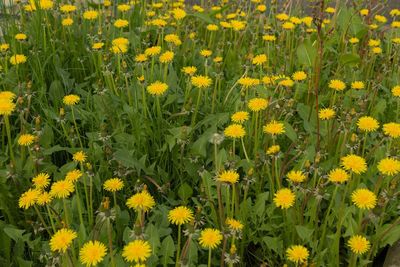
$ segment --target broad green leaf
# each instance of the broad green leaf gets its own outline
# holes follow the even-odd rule
[[[298,225],[296,226],[295,227],[297,232],[300,238],[304,241],[310,241],[311,239],[311,237],[314,231],[314,229],[309,229],[309,228],[305,226]]]
[[[174,263],[173,257],[174,255],[175,250],[175,246],[174,241],[170,235],[163,239],[159,253],[161,256],[161,263],[164,267]]]
[[[281,239],[277,237],[266,236],[262,238],[267,247],[271,250],[277,253],[280,253],[282,249],[283,245],[283,243]]]
[[[355,65],[359,63],[360,63],[361,60],[359,55],[355,54],[344,54],[340,56],[340,62],[344,65]]]
[[[192,196],[193,192],[193,190],[191,186],[186,183],[184,183],[179,187],[178,192],[179,197],[185,202]]]
[[[204,22],[208,24],[214,24],[214,22],[210,16],[206,14],[202,13],[194,13],[189,16],[192,16],[198,18]]]
[[[253,208],[253,213],[256,215],[262,217],[265,211],[266,200],[267,201],[269,196],[269,192],[266,192],[258,194]]]
[[[400,225],[398,225],[392,228],[392,224],[388,224],[383,226],[381,231],[380,232],[378,237],[379,237],[383,236],[379,245],[380,247],[384,247],[387,245],[391,246],[392,245],[397,241],[400,240]]]
[[[5,226],[4,231],[11,239],[12,239],[17,242],[19,240],[23,240],[23,234],[25,231],[26,230],[21,230],[16,228],[6,227]]]
[[[305,42],[301,44],[298,46],[296,51],[299,63],[306,66],[310,67],[313,66],[317,53],[316,48],[312,45],[310,41],[305,41]]]
[[[293,141],[293,142],[297,140],[297,135],[295,131],[291,125],[286,121],[284,122],[285,128],[285,133],[288,138]]]

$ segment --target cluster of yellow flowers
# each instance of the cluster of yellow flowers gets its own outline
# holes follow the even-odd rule
[[[99,123],[106,123],[121,115],[123,119],[112,126],[117,132],[110,139],[115,143],[133,128],[135,154],[147,154],[136,147],[138,143],[153,154],[164,154],[160,157],[168,166],[176,144],[180,144],[179,163],[179,174],[184,177],[188,144],[195,146],[190,153],[191,176],[199,177],[198,199],[168,200],[171,210],[165,209],[164,220],[177,227],[176,266],[184,266],[181,253],[187,255],[191,241],[197,240],[196,246],[208,251],[208,266],[212,265],[212,252],[222,247],[221,260],[232,266],[239,261],[237,247],[242,237],[253,238],[246,227],[266,221],[251,221],[249,208],[259,204],[263,211],[259,217],[270,217],[268,223],[280,218],[287,230],[275,225],[256,232],[282,230],[282,236],[302,228],[305,221],[296,217],[309,217],[313,235],[322,235],[324,245],[329,224],[337,207],[339,216],[359,215],[358,226],[340,217],[334,237],[338,247],[343,236],[351,256],[350,267],[356,266],[359,256],[376,253],[377,245],[372,244],[371,229],[362,226],[366,214],[397,197],[400,162],[397,155],[400,132],[400,88],[397,69],[383,71],[378,75],[378,65],[385,60],[397,67],[400,38],[400,10],[394,9],[386,16],[377,13],[372,9],[358,8],[345,25],[337,7],[322,6],[320,17],[300,16],[278,9],[279,1],[249,0],[243,8],[234,1],[222,0],[220,6],[214,3],[185,5],[185,1],[102,1],[98,4],[75,1],[30,0],[15,7],[22,18],[0,44],[0,71],[5,78],[4,87],[14,85],[16,94],[11,91],[0,91],[0,116],[4,125],[2,146],[9,155],[11,175],[18,168],[35,169],[29,177],[29,186],[18,198],[19,209],[32,209],[48,233],[50,250],[65,257],[74,267],[78,264],[70,259],[79,240],[79,262],[87,266],[96,266],[109,256],[112,267],[116,256],[137,267],[147,266],[156,250],[145,230],[150,216],[159,205],[157,195],[142,181],[142,165],[136,175],[143,184],[134,187],[122,170],[127,166],[108,166],[112,172],[105,179],[94,177],[91,162],[95,152],[104,149],[108,162],[119,161],[109,156],[117,149],[105,143],[101,149],[94,145],[85,121],[95,106],[103,105],[111,110],[120,105],[126,113],[101,119]],[[39,77],[44,76],[54,63],[56,74],[62,77],[50,85],[52,100],[48,100],[49,110],[42,110],[47,120],[57,117],[58,125],[48,125],[64,136],[70,147],[54,146],[54,150],[63,150],[67,164],[56,171],[43,164],[46,155],[40,158],[42,131],[30,125],[33,109],[32,96],[45,95],[36,91]],[[113,231],[107,229],[109,245],[93,233],[88,240],[79,227],[95,229],[98,218],[109,227],[112,220],[120,215],[118,203],[122,198],[125,206],[124,216],[130,212],[135,215],[132,235],[119,252],[113,251]],[[67,79],[59,65],[57,42],[66,42],[82,33],[83,38],[75,43],[84,47],[68,60],[79,62],[85,75],[85,92],[68,87],[80,79]],[[319,247],[293,235],[275,240],[276,246],[285,244],[280,257],[296,265],[312,263]],[[38,34],[44,47],[36,48],[37,37],[24,24],[32,21],[42,27]],[[201,167],[195,151],[199,146],[207,152]],[[174,183],[159,184],[150,177],[146,177],[161,192]],[[92,96],[92,88],[86,84],[94,85],[96,97],[106,95],[100,105]],[[212,132],[213,151],[209,152],[205,140]],[[122,124],[136,116],[141,120],[125,128]],[[71,205],[78,210],[79,224],[74,223]],[[58,103],[51,102],[63,90],[69,91]],[[385,107],[398,107],[388,116],[382,116]],[[143,160],[157,166],[156,158],[145,155]],[[32,166],[20,167],[28,156],[33,161]],[[351,229],[341,236],[343,224],[352,224]],[[44,78],[40,85],[46,93],[48,78]],[[99,196],[103,198],[99,209],[93,209]],[[241,256],[249,242],[243,240],[240,250]],[[325,55],[335,55],[341,53],[337,59],[327,59]],[[41,55],[47,53],[49,59],[42,63]],[[379,77],[379,87],[374,80],[374,75],[391,77]],[[20,151],[16,160],[14,148],[15,143]],[[155,135],[143,142],[148,131]],[[142,131],[140,123],[152,125]],[[115,202],[111,210],[108,194]],[[51,108],[60,108],[58,117]],[[178,136],[177,129],[189,132]],[[17,139],[11,138],[18,126]],[[181,247],[182,235],[188,242]],[[178,196],[185,184],[181,181]],[[10,117],[19,119],[12,125]],[[257,197],[255,205],[249,195]],[[29,79],[35,83],[31,89]],[[376,225],[382,228],[383,220]]]

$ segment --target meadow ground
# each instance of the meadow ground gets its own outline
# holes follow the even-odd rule
[[[283,266],[377,266],[378,258],[384,258],[387,250],[400,239],[400,156],[400,112],[400,10],[395,1],[307,1],[307,6],[301,1],[199,1],[195,3],[164,0],[103,1],[100,5],[90,1],[68,1],[36,0],[5,5],[0,0],[0,119],[1,123],[0,180],[0,266]]]

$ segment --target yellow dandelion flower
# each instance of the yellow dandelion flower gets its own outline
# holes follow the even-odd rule
[[[195,74],[197,70],[197,68],[193,66],[187,66],[182,68],[182,72],[186,74],[191,76]]]
[[[164,94],[168,89],[168,85],[162,82],[158,81],[155,82],[147,86],[146,90],[147,90],[149,94],[156,96],[160,96]]]
[[[54,182],[51,187],[50,193],[53,197],[60,198],[66,198],[70,196],[74,191],[75,190],[74,185],[71,181],[63,180],[55,182]]]
[[[86,20],[93,20],[97,19],[98,15],[98,12],[94,10],[87,10],[89,11],[85,11],[83,14],[83,18]]]
[[[285,78],[287,79],[284,79],[280,81],[279,81],[278,85],[281,85],[287,87],[293,87],[294,85],[294,81],[289,78]]]
[[[367,9],[361,9],[360,11],[360,15],[365,16],[367,16],[369,14],[369,10]]]
[[[168,220],[172,223],[176,225],[181,225],[189,222],[194,219],[192,210],[188,208],[185,206],[179,206],[169,211],[168,216]]]
[[[398,97],[400,97],[400,85],[397,85],[393,87],[391,91],[393,96]]]
[[[239,123],[240,124],[248,120],[249,118],[249,113],[245,111],[237,111],[239,112],[235,112],[231,117],[231,120],[236,123]]]
[[[328,175],[328,180],[334,183],[343,183],[349,180],[349,174],[344,170],[340,168],[336,168],[332,170],[331,170]]]
[[[265,12],[267,8],[266,5],[258,5],[256,8],[256,10],[261,12]]]
[[[11,99],[6,97],[2,97],[1,99],[0,97],[0,115],[4,115],[9,116],[14,111],[16,106],[15,103],[13,103]]]
[[[398,174],[400,171],[400,161],[396,159],[392,158],[385,158],[381,160],[380,160],[377,167],[380,173],[381,173],[384,175],[392,176]]]
[[[221,242],[221,241],[223,237],[221,233],[218,229],[206,228],[200,232],[199,243],[203,248],[212,249],[216,248]]]
[[[276,17],[279,21],[285,21],[289,19],[289,16],[288,15],[284,13],[279,13],[281,14],[277,14]]]
[[[218,175],[217,181],[230,184],[236,184],[239,179],[239,175],[236,171],[232,170],[227,170],[229,171],[224,171]]]
[[[269,42],[276,41],[276,36],[274,35],[264,35],[263,38],[263,40]]]
[[[35,136],[31,134],[22,134],[18,139],[18,144],[22,146],[28,146],[32,144],[35,139]]]
[[[50,183],[50,175],[46,173],[40,173],[38,174],[32,178],[32,182],[35,188],[40,189],[42,189],[47,188]]]
[[[123,19],[118,19],[114,22],[114,26],[117,28],[124,28],[128,26],[129,26],[129,22],[127,20]]]
[[[74,22],[73,19],[69,18],[64,18],[61,22],[62,25],[65,26],[71,26],[73,23]]]
[[[225,128],[224,133],[227,137],[234,138],[234,139],[239,138],[241,138],[245,136],[246,132],[243,126],[239,124],[232,124]]]
[[[266,61],[267,63],[267,56],[265,54],[261,54],[256,56],[252,59],[252,63],[255,65],[261,65],[265,63]]]
[[[387,18],[385,16],[379,15],[375,15],[374,18],[375,20],[381,23],[385,23],[387,22]]]
[[[7,51],[10,47],[10,45],[6,43],[2,43],[1,45],[0,43],[0,51],[3,52]]]
[[[110,49],[111,52],[115,54],[123,54],[127,53],[128,49],[129,49],[127,45],[123,44],[115,44],[117,45],[113,45]]]
[[[200,55],[204,57],[210,57],[212,55],[212,51],[211,50],[203,49],[200,51]]]
[[[279,190],[275,193],[274,198],[273,200],[276,206],[281,208],[283,209],[287,209],[293,206],[293,205],[295,201],[295,195],[291,190],[287,188],[284,188]]]
[[[155,46],[145,49],[145,52],[144,52],[146,56],[154,56],[160,54],[161,50],[161,47],[159,46]]]
[[[97,241],[89,241],[83,245],[83,246],[80,250],[79,254],[80,262],[85,265],[88,266],[95,266],[101,262],[103,261],[103,259],[107,252],[107,250],[106,246],[102,243],[96,240]]]
[[[69,95],[64,96],[63,101],[64,104],[68,106],[73,106],[80,102],[80,97],[77,95],[71,94]]]
[[[26,40],[27,39],[27,35],[23,33],[20,33],[16,34],[14,38],[17,40],[22,41],[22,40]]]
[[[12,65],[17,65],[25,63],[27,60],[26,56],[21,54],[17,54],[12,56],[11,55],[10,62]]]
[[[54,4],[53,1],[49,0],[39,0],[39,5],[40,9],[45,10],[47,10],[52,9]]]
[[[139,54],[135,56],[135,61],[138,62],[143,63],[141,62],[146,62],[148,59],[146,55],[147,54]]]
[[[391,23],[391,27],[394,28],[400,28],[400,21],[394,21]]]
[[[321,120],[327,120],[331,119],[335,116],[336,112],[332,109],[330,108],[324,108],[320,110],[319,111],[318,115]]]
[[[325,12],[330,13],[335,13],[336,9],[335,11],[335,8],[331,7],[327,7],[325,10]]]
[[[376,206],[377,198],[375,194],[371,191],[367,189],[357,189],[352,193],[351,198],[352,201],[358,208],[363,209],[371,209],[375,207]]]
[[[101,49],[104,45],[104,43],[102,42],[97,42],[92,45],[92,49],[97,50]]]
[[[218,56],[214,58],[213,61],[213,62],[217,63],[221,63],[223,60],[223,58],[219,56]]]
[[[293,72],[292,79],[296,81],[301,81],[307,79],[307,74],[303,71],[298,71],[294,73]]]
[[[130,10],[131,8],[131,6],[127,4],[119,4],[117,7],[118,11],[122,12],[126,12]]]
[[[143,190],[142,192],[138,193],[135,194],[128,199],[126,203],[127,206],[137,211],[137,212],[142,211],[146,212],[155,206],[155,202],[153,197],[146,191],[148,190]]]
[[[302,22],[308,27],[312,27],[311,26],[313,19],[312,17],[308,16],[302,18]]]
[[[106,191],[113,192],[119,191],[123,189],[124,185],[124,183],[121,179],[117,178],[113,178],[106,180],[103,185],[103,187]]]
[[[263,130],[265,134],[266,133],[273,135],[277,135],[285,133],[285,128],[283,123],[282,123],[274,120],[267,124],[268,125],[263,126]]]
[[[353,89],[360,90],[365,88],[365,86],[364,82],[360,81],[355,81],[351,83],[351,88]]]
[[[236,231],[241,231],[244,227],[244,226],[240,221],[233,218],[227,218],[225,222],[225,224],[231,229],[229,230]]]
[[[219,29],[218,25],[214,24],[211,24],[207,25],[206,29],[209,31],[217,31]]]
[[[333,89],[337,91],[342,91],[346,88],[346,84],[343,81],[335,79],[329,82],[329,88]]]
[[[60,252],[65,253],[67,249],[72,245],[73,240],[77,238],[77,233],[70,229],[64,228],[59,230],[51,237],[50,241],[50,245],[51,251],[56,252]]]
[[[167,21],[166,21],[163,19],[153,19],[155,20],[151,20],[149,24],[157,27],[165,27],[167,25]]]
[[[161,64],[162,63],[169,63],[173,60],[174,56],[174,52],[171,51],[167,51],[162,54],[161,54],[159,58]]]
[[[367,168],[367,165],[365,159],[359,156],[352,154],[350,154],[341,158],[341,163],[344,169],[348,171],[355,172],[353,173],[360,174],[366,172]]]
[[[40,195],[40,191],[36,189],[29,189],[29,190],[25,192],[20,196],[19,201],[19,207],[22,208],[27,209],[35,204],[39,195]]]
[[[359,43],[359,39],[355,37],[353,37],[349,39],[349,41],[351,44],[355,44]]]
[[[150,245],[147,241],[143,240],[135,240],[128,243],[128,244],[124,246],[122,254],[126,261],[131,262],[135,261],[136,262],[144,262],[151,254],[152,249]]]
[[[251,111],[256,112],[267,109],[268,104],[268,100],[263,98],[252,98],[254,99],[250,99],[248,103],[248,106]]]
[[[79,151],[73,154],[73,161],[81,163],[84,163],[86,161],[87,157],[88,156],[84,153],[86,152],[80,151]]]
[[[199,75],[191,77],[191,81],[192,85],[196,87],[202,89],[200,88],[205,88],[209,87],[212,83],[212,79],[207,76]]]
[[[173,17],[177,20],[181,20],[186,17],[186,13],[185,10],[178,8],[176,8],[172,10]]]
[[[376,131],[379,127],[379,122],[375,119],[371,117],[368,116],[364,116],[358,119],[357,125],[360,130],[366,132],[371,132]]]
[[[46,192],[41,192],[38,197],[36,201],[37,204],[41,206],[43,206],[49,204],[52,200],[53,198],[50,193]]]
[[[267,155],[274,155],[278,153],[279,151],[280,153],[280,146],[278,145],[273,145],[269,147],[266,152]]]
[[[76,169],[73,170],[68,172],[67,173],[65,177],[65,180],[73,183],[77,181],[77,180],[83,176],[83,174],[80,170]]]
[[[64,13],[69,13],[75,11],[76,11],[77,7],[73,5],[67,4],[63,5],[60,6],[60,11]]]
[[[231,27],[234,31],[238,31],[242,30],[246,27],[246,23],[242,21],[236,20],[231,20],[230,23]]]
[[[397,9],[392,9],[389,14],[391,14],[389,15],[393,17],[396,16],[400,16],[400,9],[399,9],[395,8]]]
[[[298,171],[292,170],[287,174],[287,178],[291,181],[296,183],[300,183],[306,180],[307,178],[307,177],[302,171]]]
[[[282,24],[282,28],[286,30],[291,30],[295,28],[295,24],[291,22],[287,22],[289,21],[286,22]]]
[[[1,91],[0,94],[0,100],[2,99],[11,101],[15,99],[16,95],[12,92],[10,91]]]
[[[306,262],[309,256],[309,253],[307,248],[303,246],[299,245],[293,245],[286,250],[286,255],[289,261],[295,262],[296,264]]]
[[[379,39],[370,39],[368,42],[368,46],[372,47],[376,47],[380,46],[381,42]]]
[[[238,82],[241,85],[245,88],[247,88],[258,85],[260,84],[260,80],[255,78],[247,77],[243,77],[239,79]]]
[[[383,130],[384,134],[390,136],[388,137],[396,138],[400,137],[400,125],[399,123],[391,122],[392,123],[387,123],[383,125]]]
[[[373,49],[372,47],[372,52],[375,54],[381,54],[382,52],[382,48],[378,47],[374,47]]]
[[[353,253],[361,255],[368,251],[370,248],[370,242],[364,237],[360,235],[354,235],[356,236],[352,236],[348,241],[348,245]]]

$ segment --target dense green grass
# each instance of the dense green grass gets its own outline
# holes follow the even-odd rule
[[[67,13],[60,7],[68,1],[41,1],[31,5],[19,4],[2,8],[0,50],[0,85],[3,91],[14,92],[14,99],[4,92],[0,94],[1,133],[0,176],[0,266],[84,266],[85,261],[78,253],[89,240],[101,241],[108,250],[98,266],[140,266],[138,261],[130,262],[123,250],[132,240],[143,240],[150,245],[152,253],[139,262],[151,266],[261,266],[304,266],[370,266],[378,253],[400,239],[399,198],[399,110],[400,106],[399,55],[400,49],[399,10],[393,10],[383,18],[381,10],[354,0],[354,6],[342,6],[342,1],[315,1],[308,4],[312,15],[305,15],[305,9],[291,1],[285,4],[268,1],[223,1],[213,4],[203,1],[201,6],[186,6],[180,1],[132,1],[124,6],[75,2],[76,10]],[[63,228],[74,230],[77,236],[64,253],[50,244],[56,232]],[[74,187],[70,195],[62,197],[56,192],[57,182],[67,182],[73,170],[80,170],[83,174],[69,184]],[[133,205],[127,199],[147,191],[156,202],[147,210]],[[171,209],[183,205],[192,213],[182,225],[175,225]],[[210,250],[203,235],[207,227],[221,231],[222,239]],[[123,189],[113,193],[105,189],[104,181],[117,176],[124,184]],[[43,189],[32,179],[41,173],[49,174],[50,184]],[[225,221],[232,217],[243,224],[243,229],[235,229]],[[354,243],[348,244],[356,236],[362,236],[359,254]],[[286,187],[295,200],[278,198]],[[162,93],[162,85],[155,88],[159,95],[152,91],[152,84],[157,81],[169,87]],[[14,55],[24,55],[27,61],[13,65]],[[92,20],[85,19],[87,10],[97,11],[97,17]],[[51,202],[44,204],[40,202],[45,192],[50,192]],[[113,24],[118,18],[129,24],[124,29]],[[196,66],[196,73],[186,74],[183,67]],[[161,49],[152,57],[148,48],[156,46]],[[74,103],[68,103],[68,95],[79,96]],[[334,169],[345,182],[335,182]],[[253,103],[256,98],[266,102],[265,107]],[[357,189],[367,189],[357,199]],[[173,52],[172,60],[166,59],[168,50]],[[291,252],[296,244],[301,251]]]

